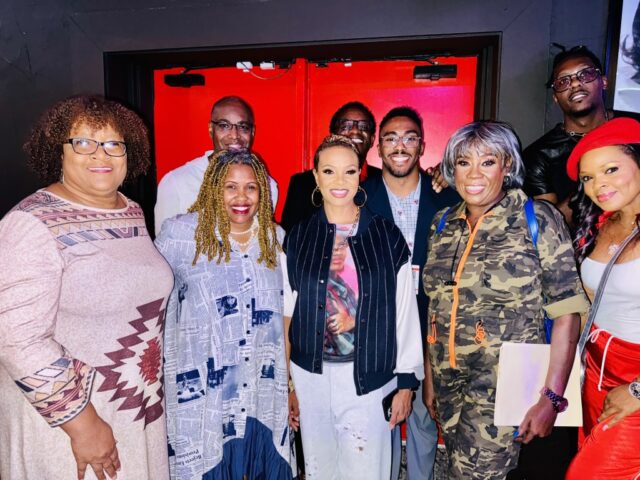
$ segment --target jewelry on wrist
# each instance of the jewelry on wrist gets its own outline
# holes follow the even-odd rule
[[[631,395],[638,400],[640,400],[640,381],[637,381],[637,380],[630,383],[628,388],[630,395]]]
[[[553,408],[556,413],[561,413],[565,411],[568,407],[568,400],[560,395],[557,394],[547,387],[543,387],[540,393],[546,397],[551,401]]]
[[[295,387],[293,382],[292,379],[289,379],[288,384],[289,393],[293,393],[295,391]]]

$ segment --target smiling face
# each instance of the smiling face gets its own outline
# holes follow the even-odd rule
[[[354,151],[341,146],[330,147],[320,152],[318,159],[318,164],[317,169],[313,170],[315,179],[326,206],[335,207],[342,207],[353,204],[353,200],[358,190],[360,170],[358,166],[358,158]]]
[[[607,81],[606,77],[599,77],[594,81],[587,83],[582,83],[574,76],[571,80],[569,88],[561,92],[554,92],[553,95],[554,100],[565,114],[576,117],[581,117],[589,115],[595,110],[604,108],[603,99],[603,91],[607,86]],[[569,58],[558,65],[554,71],[554,79],[564,76],[573,75],[586,68],[595,67],[591,60],[586,57],[578,57],[576,58]]]
[[[254,218],[258,209],[260,196],[258,183],[253,169],[249,165],[231,164],[229,168],[227,175],[223,184],[223,199],[225,208],[230,220],[230,227],[232,232],[241,232],[246,230],[251,227]]]
[[[424,151],[424,144],[421,138],[416,147],[407,147],[401,139],[404,137],[420,137],[420,130],[418,125],[411,118],[401,116],[393,118],[387,122],[381,130],[378,148],[378,152],[383,164],[383,170],[388,172],[394,177],[400,178],[405,177],[418,169],[418,162]],[[392,137],[399,137],[400,139],[395,147],[384,140]]]
[[[63,188],[75,198],[71,200],[77,200],[81,203],[100,208],[113,208],[113,199],[117,199],[117,190],[124,180],[127,172],[127,156],[116,157],[107,155],[101,145],[93,154],[88,155],[75,153],[71,144],[63,144],[62,164],[63,182]],[[119,134],[109,125],[96,130],[81,122],[73,126],[69,134],[69,138],[81,138],[94,140],[98,142],[118,141],[124,142],[123,136]]]
[[[579,178],[584,188],[585,194],[599,207],[605,211],[617,211],[627,209],[634,214],[640,213],[640,169],[637,162],[619,146],[607,146],[588,151],[581,157],[579,167]]]
[[[215,151],[224,150],[233,150],[250,149],[252,145],[255,131],[255,129],[252,124],[251,114],[244,105],[234,100],[218,105],[214,108],[209,125],[209,132],[213,142]],[[224,124],[231,125],[241,125],[245,128],[232,126],[228,131]]]
[[[346,121],[351,120],[353,124],[350,129],[343,126],[339,126],[337,131],[331,133],[342,135],[348,137],[355,145],[361,157],[364,158],[367,154],[372,145],[375,138],[375,133],[365,130],[360,130],[354,122],[368,122],[369,120],[368,116],[364,112],[357,108],[348,108],[342,115],[339,120],[338,125],[344,125]]]
[[[503,194],[502,186],[504,178],[509,170],[509,164],[505,163],[490,149],[482,145],[474,145],[469,148],[464,155],[456,159],[454,171],[455,186],[457,191],[466,203],[469,211],[472,215],[478,216],[483,214],[500,199]]]

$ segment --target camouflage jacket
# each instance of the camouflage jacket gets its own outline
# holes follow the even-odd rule
[[[544,343],[543,323],[544,309],[551,318],[586,311],[588,304],[576,268],[570,237],[562,216],[556,209],[546,202],[534,202],[539,229],[536,251],[528,229],[524,206],[527,197],[521,190],[513,189],[497,204],[480,218],[472,231],[467,221],[464,202],[453,208],[446,217],[444,227],[440,233],[435,232],[445,210],[435,215],[431,228],[428,256],[423,273],[423,285],[430,300],[429,313],[430,343],[441,342],[448,345],[449,363],[455,368],[455,357],[449,354],[458,345],[489,343],[498,347],[504,341]]]

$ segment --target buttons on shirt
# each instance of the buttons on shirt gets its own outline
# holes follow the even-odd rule
[[[319,304],[318,307],[318,309],[322,310],[324,307],[324,305],[323,304]]]

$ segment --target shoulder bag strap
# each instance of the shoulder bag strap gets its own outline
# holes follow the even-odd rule
[[[579,340],[578,345],[578,350],[582,356],[582,354],[584,349],[600,303],[608,277],[614,264],[627,245],[632,241],[634,237],[638,235],[639,231],[638,227],[636,227],[620,246],[620,247],[610,260],[605,269],[596,291],[595,297],[590,310],[589,315]]]

